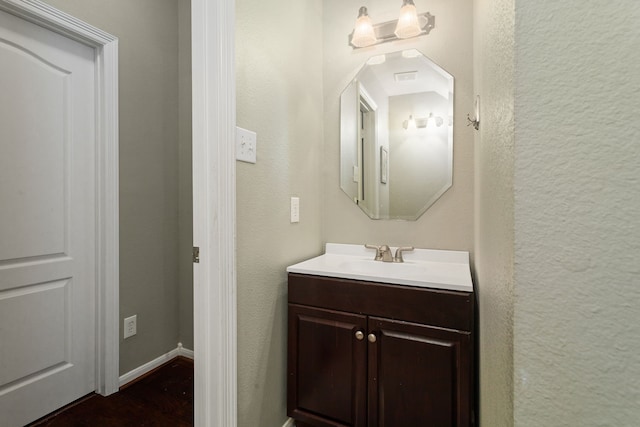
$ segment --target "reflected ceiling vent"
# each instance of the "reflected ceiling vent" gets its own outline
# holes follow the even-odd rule
[[[417,71],[410,71],[406,72],[394,73],[394,78],[396,82],[400,82],[413,81],[417,80]]]

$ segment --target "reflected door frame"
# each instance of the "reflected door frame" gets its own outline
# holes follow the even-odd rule
[[[96,54],[96,148],[96,245],[97,249],[96,264],[97,268],[96,285],[96,370],[95,374],[96,392],[106,396],[119,390],[119,244],[118,165],[118,38],[85,23],[38,0],[0,0],[0,9],[27,21],[41,26],[93,48]]]

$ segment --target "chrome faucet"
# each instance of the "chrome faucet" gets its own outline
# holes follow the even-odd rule
[[[394,259],[393,261],[399,263],[403,263],[404,261],[402,254],[403,252],[408,251],[413,251],[414,247],[410,246],[412,247],[398,247],[395,254]]]
[[[411,251],[415,249],[412,247],[400,247],[396,249],[395,256],[392,256],[391,250],[388,245],[380,245],[382,246],[364,244],[367,249],[376,249],[376,254],[374,260],[378,261],[387,262],[391,262],[400,263],[404,262],[403,258],[402,253],[406,251]]]
[[[365,247],[371,249],[376,249],[376,254],[374,260],[378,261],[389,262],[393,262],[393,258],[391,252],[391,250],[388,245],[383,245],[379,246],[366,244]]]

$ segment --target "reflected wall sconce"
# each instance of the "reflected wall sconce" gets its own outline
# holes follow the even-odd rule
[[[417,128],[418,126],[417,121],[412,117],[414,116],[410,115],[408,120],[404,120],[402,125],[405,130],[412,130]],[[421,123],[421,127],[426,127],[426,123]]]
[[[418,14],[413,0],[403,0],[403,4],[400,11],[399,19],[374,25],[369,17],[367,8],[363,6],[359,10],[353,32],[349,36],[349,44],[355,49],[366,47],[397,40],[410,38],[428,34],[435,27],[435,17],[428,12],[422,14]]]
[[[419,129],[433,126],[440,127],[444,124],[444,119],[439,116],[434,116],[433,113],[429,113],[429,115],[425,117],[419,118],[415,118],[411,114],[408,119],[403,121],[402,125],[405,130]]]

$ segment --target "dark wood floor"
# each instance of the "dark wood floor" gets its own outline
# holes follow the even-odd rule
[[[193,361],[179,357],[123,388],[118,392],[108,397],[92,394],[77,401],[57,412],[32,423],[29,427],[95,427],[110,426],[189,427],[193,425],[193,402],[194,388]]]

